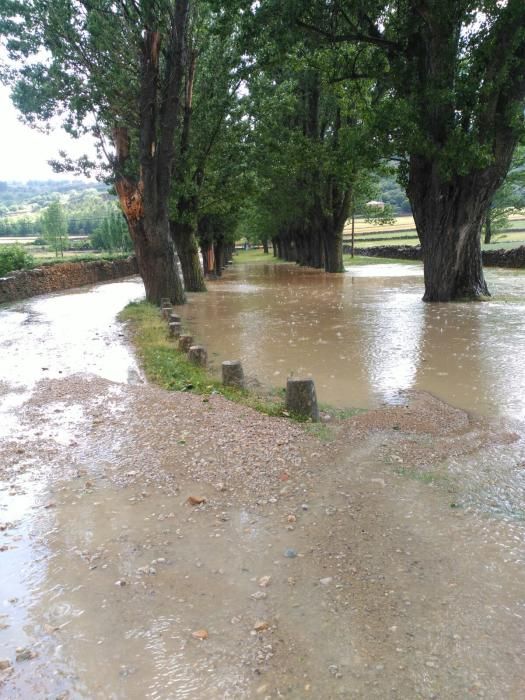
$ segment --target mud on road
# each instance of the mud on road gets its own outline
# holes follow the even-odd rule
[[[20,315],[1,347],[29,330],[39,338],[37,355],[32,355],[30,338],[1,378],[2,432],[0,444],[0,698],[469,698],[523,698],[525,586],[523,523],[517,512],[518,495],[490,474],[489,462],[519,478],[523,470],[523,445],[519,426],[508,427],[475,418],[421,393],[399,396],[396,407],[384,407],[333,425],[331,442],[320,441],[306,429],[285,419],[269,418],[216,396],[209,398],[165,392],[144,383],[117,324],[95,313],[136,293],[136,289],[107,285],[77,296],[71,306],[60,296],[1,312]],[[63,328],[83,313],[87,328],[77,354],[70,348],[62,358],[53,316],[62,309]],[[102,345],[118,353],[116,377],[103,361]],[[38,363],[47,337],[50,343],[48,365]]]

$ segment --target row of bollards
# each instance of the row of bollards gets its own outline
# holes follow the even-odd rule
[[[171,303],[169,299],[161,299],[161,315],[163,319],[168,321],[168,337],[178,341],[178,350],[186,354],[189,361],[196,366],[207,367],[207,353],[205,348],[201,346],[193,344],[193,338],[191,335],[182,333],[182,325],[181,318],[178,314],[174,313]]]
[[[300,379],[292,377],[287,379],[285,404],[287,410],[293,413],[307,418],[317,423],[320,419],[314,381],[310,379]],[[191,335],[182,333],[181,317],[174,313],[169,299],[161,299],[161,317],[168,322],[168,334],[170,338],[178,340],[178,350],[186,354],[189,362],[200,367],[207,367],[207,350],[202,346],[193,344],[193,339]],[[222,381],[225,386],[243,388],[245,384],[243,369],[240,360],[222,362]]]

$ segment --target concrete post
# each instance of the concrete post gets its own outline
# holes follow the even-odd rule
[[[174,313],[170,313],[169,316],[169,322],[172,323],[180,323],[181,321],[181,317],[178,315]]]
[[[184,353],[188,353],[190,348],[193,344],[193,336],[186,334],[181,334],[179,338],[178,345],[178,350]]]
[[[168,327],[169,331],[169,337],[172,338],[176,338],[180,337],[182,330],[182,326],[180,322],[170,322]]]
[[[161,315],[163,320],[168,321],[171,313],[172,313],[172,307],[173,306],[170,305],[161,307]]]
[[[286,389],[286,407],[289,411],[305,417],[309,418],[314,422],[318,422],[320,418],[314,382],[310,379],[304,379],[288,378]]]
[[[188,360],[194,365],[202,367],[206,367],[207,363],[207,354],[206,349],[202,346],[194,345],[189,348],[188,356]]]
[[[237,360],[235,361],[226,361],[222,362],[222,381],[225,386],[234,386],[240,388],[244,387],[244,376],[241,361]]]

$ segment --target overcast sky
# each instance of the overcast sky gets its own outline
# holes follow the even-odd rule
[[[58,150],[64,150],[74,156],[89,152],[91,144],[76,142],[59,129],[48,135],[43,134],[22,124],[18,119],[17,112],[10,101],[8,88],[0,84],[0,180],[6,181],[13,180],[17,181],[59,179],[75,179],[71,173],[57,174],[53,172],[47,161],[58,157]]]

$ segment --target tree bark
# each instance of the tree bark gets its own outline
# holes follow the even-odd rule
[[[181,265],[185,289],[188,292],[204,292],[206,289],[203,270],[200,262],[199,249],[196,236],[190,224],[188,224],[171,221],[170,226],[171,237],[174,240]]]
[[[443,182],[432,163],[420,157],[412,157],[408,192],[421,245],[424,266],[425,288],[424,301],[447,302],[457,300],[478,300],[489,295],[482,268],[480,236],[488,205],[499,182],[498,178],[488,170],[464,176],[457,176],[450,181]]]
[[[264,254],[269,254],[269,252],[268,239],[264,238],[262,243],[263,245],[263,250]]]
[[[222,237],[219,237],[214,241],[213,248],[215,260],[215,273],[217,277],[221,277],[224,266],[224,241]]]
[[[147,230],[145,221],[141,185],[125,177],[119,177],[115,184],[121,207],[127,221],[137,260],[139,271],[144,283],[147,301],[156,304],[160,304],[162,298],[169,298],[174,305],[184,303],[185,299],[184,291],[177,271],[173,244],[162,227],[157,228],[150,226]]]
[[[491,210],[490,205],[486,215],[485,224],[485,230],[484,243],[487,244],[491,243],[492,231]]]
[[[138,152],[140,167],[139,174],[133,179],[126,173],[130,156],[129,129],[117,125],[113,133],[116,154],[114,166],[116,191],[134,243],[140,273],[144,282],[147,301],[160,305],[161,298],[169,298],[173,304],[185,303],[184,289],[176,266],[173,244],[170,238],[168,212],[172,170],[175,152],[174,137],[180,110],[180,96],[186,56],[186,40],[189,0],[178,0],[168,29],[164,60],[161,61],[161,33],[148,26],[156,23],[150,17],[142,34],[142,49],[139,94],[139,141]]]

